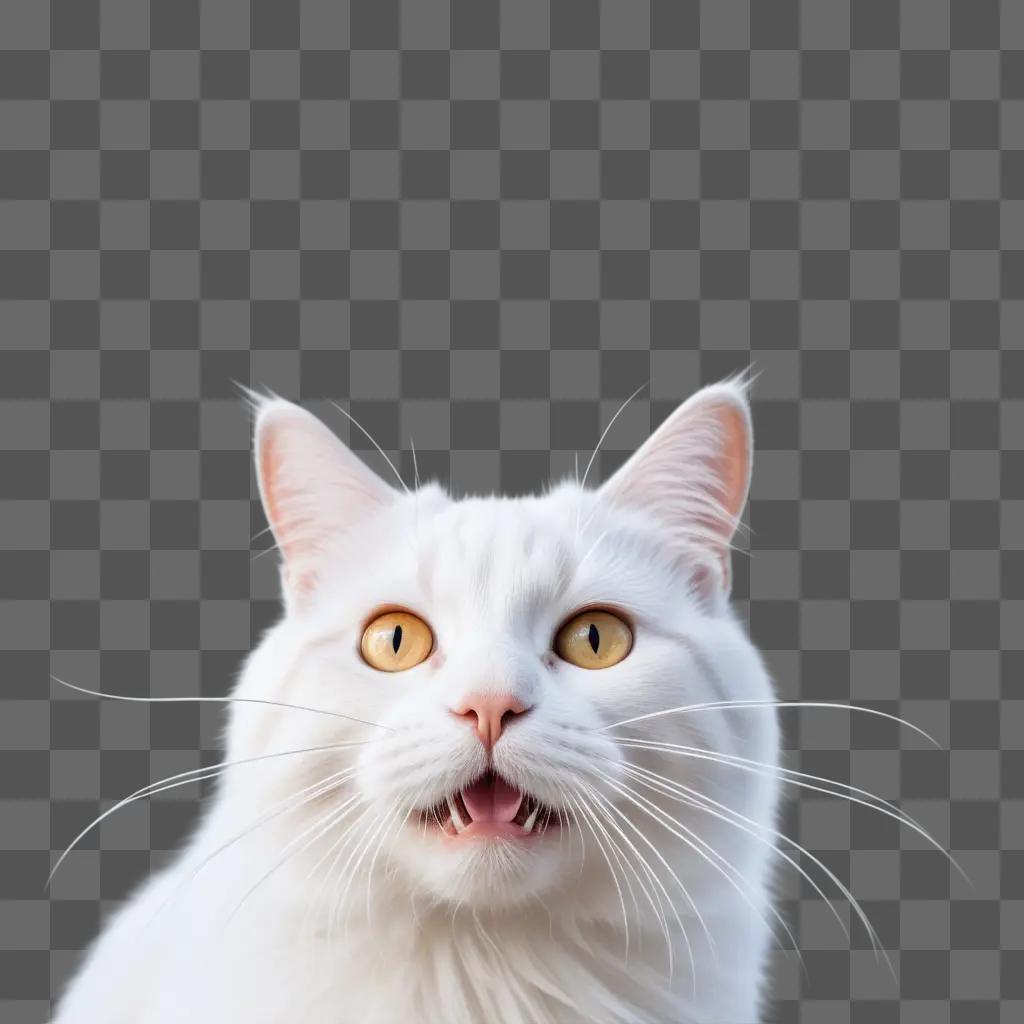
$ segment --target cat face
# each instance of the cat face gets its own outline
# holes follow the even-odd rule
[[[667,709],[770,695],[761,662],[728,611],[729,544],[746,496],[750,467],[749,417],[743,388],[729,383],[704,390],[679,409],[604,487],[591,491],[569,481],[537,497],[451,499],[433,484],[407,493],[377,479],[312,416],[280,400],[263,404],[256,429],[260,492],[281,553],[286,615],[252,658],[242,683],[242,694],[314,708],[327,714],[236,706],[231,729],[232,755],[254,757],[271,751],[339,746],[309,755],[274,759],[271,788],[286,796],[345,770],[344,781],[296,815],[313,835],[321,869],[344,879],[386,862],[412,891],[437,902],[494,908],[564,895],[601,916],[613,904],[611,842],[648,842],[676,859],[682,845],[657,828],[634,794],[637,769],[665,768],[665,752],[623,746],[623,735],[770,754],[776,739],[771,715],[737,729],[724,709],[697,716],[657,714]],[[644,798],[661,807],[664,795],[650,790]],[[759,799],[752,786],[733,800]],[[652,714],[631,728],[617,723]]]

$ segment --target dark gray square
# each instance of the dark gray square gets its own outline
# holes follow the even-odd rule
[[[955,200],[950,205],[950,245],[953,250],[977,250],[998,249],[1000,244],[1000,216],[999,203],[994,200]]]
[[[456,100],[451,105],[451,144],[453,150],[464,149],[497,149],[499,145],[500,120],[499,115],[499,104],[497,100]]]
[[[196,502],[184,500],[155,500],[150,502],[150,550],[185,550],[199,548],[199,508]]]
[[[602,198],[613,199],[633,199],[650,198],[650,154],[645,151],[623,151],[603,150],[600,156],[600,188]]]
[[[384,300],[353,300],[350,304],[350,333],[352,349],[396,348],[398,344],[399,327],[397,303]]]
[[[475,0],[451,0],[451,49],[484,50],[497,50],[500,45],[500,12],[499,5],[495,3],[480,3]]]
[[[181,50],[198,49],[200,45],[200,0],[150,0],[150,38],[152,50]]]
[[[50,181],[50,167],[48,154],[44,151],[0,151],[0,198],[20,200],[25,199],[45,199],[49,197]]]
[[[145,299],[149,297],[150,285],[150,252],[140,252],[135,250],[115,251],[108,251],[100,253],[100,299]]]
[[[53,350],[99,348],[100,323],[98,301],[88,300],[64,300],[51,302],[50,307],[50,340]]]
[[[550,155],[547,151],[503,150],[500,156],[500,189],[502,199],[546,199],[550,192]]]
[[[950,190],[950,157],[948,151],[902,151],[900,155],[900,181],[901,197],[905,199],[935,199],[948,198]]]
[[[150,156],[148,151],[127,151],[105,150],[100,152],[100,187],[102,199],[147,199],[150,192]]]
[[[750,149],[778,149],[789,150],[798,148],[800,125],[800,104],[794,100],[763,100],[753,99],[750,105]]]
[[[748,51],[734,50],[702,50],[700,65],[700,94],[703,99],[744,99],[750,97],[750,59]]]
[[[501,353],[500,368],[500,388],[502,396],[507,399],[537,399],[550,397],[550,358],[547,352],[514,352],[506,351]]]
[[[50,54],[44,50],[23,51],[6,50],[0,64],[0,100],[47,99],[50,93]]]
[[[349,293],[349,252],[306,252],[301,253],[300,268],[300,285],[302,299],[338,299],[347,298]]]
[[[600,6],[590,0],[563,0],[550,8],[550,45],[553,50],[599,50],[601,43]],[[453,19],[467,7],[481,7],[473,0],[460,0],[457,6],[453,5]],[[497,30],[492,36],[486,33],[483,38],[494,40],[481,45],[492,48],[497,46]],[[458,46],[456,38],[453,34],[453,46]],[[474,43],[470,48],[480,44]],[[655,16],[652,11],[652,22]]]
[[[101,55],[100,74],[100,96],[105,99],[143,99],[149,97],[150,79],[149,53],[145,51],[103,51]]]
[[[150,145],[153,150],[195,149],[199,147],[200,129],[199,104],[190,100],[161,100],[150,103]]]
[[[550,242],[552,250],[567,249],[600,249],[600,205],[597,201],[585,200],[555,200],[550,205]]]
[[[650,257],[649,252],[616,252],[602,251],[600,261],[600,278],[602,295],[610,299],[650,299],[651,278]]]
[[[97,450],[100,445],[100,427],[99,404],[93,401],[62,401],[52,404],[50,418],[50,443],[53,450]]]
[[[283,4],[276,0],[252,0],[250,11],[250,36],[252,49],[265,50],[293,50],[299,48],[300,6],[296,4]]]
[[[446,151],[403,151],[401,155],[400,172],[402,197],[406,199],[448,199],[450,194],[450,153]]]
[[[49,297],[49,259],[47,253],[25,252],[0,253],[0,299],[24,300],[29,299],[44,299]]]
[[[902,99],[935,99],[948,98],[950,94],[950,55],[948,51],[919,51],[907,50],[900,54],[900,91]]]
[[[548,51],[516,51],[502,50],[500,58],[500,94],[503,99],[544,99],[550,95],[550,57]]]
[[[700,138],[700,119],[698,102],[691,100],[656,100],[651,103],[651,148],[668,150],[679,149],[698,149]]]
[[[191,349],[199,347],[199,309],[197,303],[183,300],[157,300],[150,302],[150,342],[154,350],[167,349]]]
[[[247,299],[250,295],[250,260],[248,252],[214,251],[202,251],[200,259],[200,293],[203,298],[212,299]]]
[[[451,203],[451,244],[453,250],[497,250],[500,246],[500,235],[499,202],[492,200],[456,200]],[[551,243],[553,249],[558,247],[555,243],[555,215],[553,202],[551,214]]]
[[[350,128],[351,148],[356,149],[395,149],[398,145],[399,130],[398,115],[398,104],[388,100],[361,100],[350,103]]]
[[[958,49],[1000,49],[1000,7],[999,0],[950,0],[950,36]]]
[[[950,145],[953,150],[995,150],[999,149],[1000,133],[1000,103],[995,100],[954,100],[950,106]]]
[[[50,202],[50,245],[52,249],[98,249],[100,244],[100,203],[90,200],[67,200]]]
[[[98,49],[100,45],[100,29],[99,0],[50,0],[50,49],[59,50]]]
[[[397,0],[350,0],[350,22],[351,46],[357,49],[396,49],[399,44],[399,21]]]
[[[600,112],[598,103],[590,100],[557,100],[550,103],[550,144],[552,150],[598,149],[600,136]]]
[[[499,308],[497,303],[485,300],[459,300],[451,303],[451,344],[453,349],[498,349],[499,333]]]
[[[735,299],[748,295],[750,290],[750,258],[747,252],[705,251],[701,253],[700,262],[702,296],[706,298],[717,299]]]
[[[406,251],[401,254],[401,269],[403,293],[408,299],[448,299],[450,292],[450,259],[448,251],[432,252],[416,252]]]
[[[314,100],[331,100],[348,98],[350,91],[350,55],[348,51],[336,50],[304,50],[300,51],[300,94],[303,99]]]
[[[648,50],[602,50],[600,58],[600,95],[606,99],[646,99],[650,94],[650,55]]]
[[[900,12],[898,6],[884,0],[859,0],[850,6],[850,39],[852,48],[872,50],[898,50],[900,45]]]
[[[770,2],[755,3],[750,5],[750,38],[751,48],[757,50],[795,50],[799,48],[799,0],[770,0]],[[663,0],[662,7],[684,7],[672,0]],[[696,37],[696,32],[686,33],[691,41]],[[674,45],[685,46],[684,42],[679,42]]]
[[[948,252],[921,251],[923,252],[902,252],[900,259],[901,291],[906,298],[929,299],[941,299],[949,296],[950,262]]]
[[[550,257],[548,252],[505,251],[500,255],[500,286],[502,299],[540,299],[549,297],[549,273]]]
[[[150,448],[155,451],[170,450],[197,449],[199,445],[199,408],[197,403],[182,401],[153,401],[150,405]]]
[[[549,325],[552,349],[592,349],[598,347],[600,336],[600,321],[598,303],[582,300],[555,300],[550,303]]]
[[[91,149],[98,148],[100,139],[99,128],[100,103],[94,100],[53,100],[50,104],[50,146],[52,150],[83,149]]]
[[[831,100],[848,98],[850,94],[850,52],[846,50],[803,50],[801,54],[801,89],[803,98],[810,100]]]
[[[285,350],[291,348],[298,348],[301,334],[300,311],[300,303],[290,300],[255,299],[251,304],[250,327],[250,340],[253,350]]]
[[[303,149],[300,159],[300,189],[302,199],[347,199],[350,191],[350,164],[348,151],[324,150],[320,151]],[[230,167],[225,167],[224,191],[230,191],[241,170],[240,164],[232,161]],[[244,158],[246,189],[248,188],[248,154],[240,154]]]
[[[399,249],[399,203],[388,200],[365,200],[350,203],[350,244],[353,249]]]
[[[100,593],[103,598],[119,600],[148,599],[150,591],[150,555],[148,551],[102,551],[100,558]]]
[[[191,250],[200,248],[200,203],[187,200],[155,200],[150,203],[150,245],[155,250]]]
[[[738,199],[750,197],[750,153],[742,150],[702,150],[700,160],[701,182],[701,198],[706,199]]]
[[[895,100],[858,100],[851,103],[850,143],[852,149],[898,149],[900,137],[900,103]]]
[[[401,96],[419,99],[447,99],[450,94],[450,55],[448,51],[430,50],[402,50],[400,55],[401,79]]]
[[[801,172],[802,194],[805,199],[819,199],[848,198],[850,193],[850,165],[848,152],[843,151],[821,150],[821,151],[801,151]]]
[[[276,150],[281,149],[297,149],[299,145],[300,117],[299,103],[291,100],[254,100],[250,105],[250,135],[252,149]]]
[[[300,242],[299,210],[296,203],[282,200],[261,200],[252,202],[250,206],[250,244],[253,249],[298,249]]]
[[[750,245],[752,249],[763,249],[774,250],[799,248],[799,205],[796,201],[782,200],[761,200],[750,203]]]
[[[205,49],[200,51],[200,91],[203,98],[221,100],[249,98],[250,90],[250,53],[246,50],[211,50]],[[313,62],[322,55],[322,51],[304,51],[302,55],[303,86],[302,93],[306,96],[306,58]]]
[[[693,200],[656,200],[651,205],[651,247],[656,250],[675,249],[697,249],[700,245],[700,210],[698,202]]]

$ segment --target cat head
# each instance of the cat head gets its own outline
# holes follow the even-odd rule
[[[259,403],[255,445],[260,496],[280,554],[285,614],[251,658],[238,691],[245,697],[304,706],[312,712],[236,704],[230,730],[231,756],[254,757],[289,749],[309,752],[270,759],[261,777],[260,803],[313,793],[288,815],[292,836],[305,830],[323,877],[358,879],[371,863],[388,864],[408,890],[442,903],[506,907],[564,896],[597,918],[617,905],[605,863],[616,836],[640,846],[639,827],[661,857],[674,843],[638,802],[638,770],[671,761],[663,750],[625,746],[624,737],[696,743],[702,747],[771,753],[775,740],[773,716],[745,719],[738,731],[726,711],[659,715],[668,709],[770,695],[764,669],[729,608],[731,545],[748,494],[752,453],[751,419],[744,384],[732,381],[706,387],[678,408],[604,485],[593,490],[569,480],[538,496],[451,498],[434,483],[411,491],[379,479],[313,415],[278,398]],[[642,799],[661,806],[665,794],[645,789]],[[705,779],[717,766],[709,763],[696,774]]]

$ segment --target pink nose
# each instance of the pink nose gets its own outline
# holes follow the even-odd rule
[[[524,714],[529,709],[521,701],[509,695],[499,694],[469,694],[452,712],[471,723],[484,746],[490,750],[499,739],[505,727],[512,718]]]

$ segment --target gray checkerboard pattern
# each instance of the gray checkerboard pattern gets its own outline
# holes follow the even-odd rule
[[[216,759],[220,713],[211,706],[103,704],[50,686],[49,672],[90,688],[158,696],[225,693],[242,655],[277,611],[273,558],[253,558],[265,541],[250,474],[248,425],[235,382],[273,389],[316,410],[347,439],[348,423],[328,403],[344,401],[411,477],[414,438],[421,472],[464,490],[526,491],[569,471],[628,393],[650,383],[614,426],[598,468],[605,474],[696,386],[753,363],[759,457],[750,507],[752,557],[737,560],[737,598],[787,697],[862,702],[912,718],[946,745],[936,752],[880,719],[806,712],[786,717],[793,765],[892,796],[951,847],[975,883],[965,886],[935,852],[888,820],[812,793],[790,804],[786,826],[859,894],[898,970],[898,985],[876,961],[862,932],[847,942],[811,889],[787,878],[782,903],[800,938],[808,971],[780,951],[773,975],[772,1021],[812,1024],[1006,1024],[1024,1019],[1024,48],[1024,3],[1005,0],[423,0],[2,0],[0,19],[0,1015],[7,1024],[38,1024],[106,912],[182,841],[201,794],[180,789],[114,816],[72,857],[47,896],[41,887],[56,853],[103,807],[145,782]],[[352,445],[380,464],[355,430]]]

